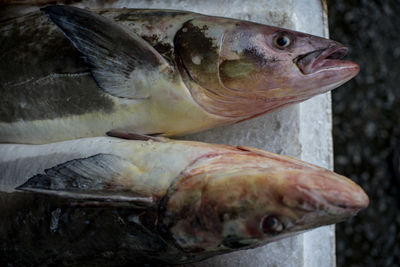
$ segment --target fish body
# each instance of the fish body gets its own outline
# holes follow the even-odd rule
[[[68,6],[49,6],[41,10],[15,18],[2,21],[0,25],[0,90],[2,97],[0,108],[0,142],[39,144],[84,137],[101,136],[112,130],[116,136],[133,133],[172,136],[195,132],[214,127],[239,122],[305,100],[317,94],[331,90],[355,76],[359,70],[358,64],[340,59],[346,52],[346,48],[337,42],[306,34],[246,21],[204,15],[183,11],[165,10],[109,9],[90,11]]]
[[[348,179],[325,169],[291,158],[248,147],[235,147],[159,138],[143,141],[125,140],[108,137],[98,137],[41,145],[1,145],[0,180],[0,211],[2,218],[0,225],[0,262],[20,266],[51,264],[74,266],[122,266],[130,264],[178,264],[198,261],[219,254],[255,247],[323,225],[335,223],[354,215],[368,204],[368,198],[360,187]]]

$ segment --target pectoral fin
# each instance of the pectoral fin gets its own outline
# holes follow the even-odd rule
[[[32,177],[25,183],[17,188],[21,190],[53,195],[79,200],[113,202],[128,202],[134,206],[142,208],[149,207],[154,205],[153,199],[150,193],[143,190],[143,186],[139,184],[135,187],[135,176],[140,175],[140,170],[133,164],[117,156],[109,154],[97,154],[97,155],[86,158],[72,160],[45,170],[45,174],[39,174]]]
[[[170,139],[165,137],[159,136],[157,135],[159,134],[154,134],[148,135],[135,133],[127,130],[119,129],[113,129],[115,130],[108,131],[106,134],[109,136],[114,137],[131,140],[135,140],[146,141],[150,140],[158,142],[166,142],[170,141]]]
[[[155,49],[139,36],[108,19],[95,13],[75,7],[57,5],[59,6],[49,6],[42,9],[57,26],[62,30],[65,35],[84,56],[86,60],[92,67],[92,73],[96,81],[101,88],[112,95],[124,98],[137,99],[141,99],[150,97],[149,86],[153,83],[156,76],[165,71],[172,71],[171,67],[166,61]]]

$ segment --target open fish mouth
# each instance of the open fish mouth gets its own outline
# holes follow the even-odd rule
[[[340,45],[335,45],[325,48],[316,50],[303,55],[298,56],[294,61],[302,73],[306,75],[326,70],[348,68],[354,67],[355,63],[347,61],[341,59],[348,53],[348,48],[344,46]]]

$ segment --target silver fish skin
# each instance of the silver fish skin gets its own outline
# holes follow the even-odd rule
[[[111,130],[114,136],[125,136],[131,133],[171,136],[182,135],[249,119],[305,100],[313,96],[333,89],[355,76],[360,69],[356,63],[340,59],[346,54],[347,48],[334,41],[285,29],[239,20],[209,16],[183,11],[166,10],[108,9],[93,11],[67,6],[49,6],[37,11],[19,17],[0,21],[0,95],[0,142],[40,144],[86,137],[103,136]]]
[[[150,264],[155,265],[195,262],[216,255],[255,247],[321,226],[338,222],[355,215],[368,205],[369,200],[363,190],[349,179],[322,168],[291,158],[248,147],[235,147],[184,141],[173,141],[165,138],[143,137],[141,141],[125,140],[108,137],[98,137],[41,145],[0,145],[0,215],[0,261],[1,265],[26,266],[48,265],[71,266],[117,266]]]

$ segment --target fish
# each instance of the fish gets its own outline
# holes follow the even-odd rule
[[[240,122],[305,100],[311,97],[334,89],[357,75],[359,67],[356,63],[342,59],[349,49],[335,41],[290,30],[236,19],[210,16],[186,11],[143,9],[103,9],[91,11],[70,6],[55,5],[17,17],[4,19],[0,23],[0,92],[2,96],[0,108],[0,143],[13,143],[41,144],[74,139],[107,135],[125,137],[131,134],[141,134],[159,136],[180,136],[216,127]]]
[[[166,138],[137,135],[135,141],[109,137],[94,137],[41,145],[19,144],[0,144],[0,215],[0,261],[6,266],[32,266],[54,264],[61,266],[110,266],[179,264],[195,262],[217,255],[243,249],[249,249],[312,229],[345,220],[368,206],[369,200],[363,189],[347,178],[323,168],[292,158],[245,146],[230,146],[188,141],[177,141]]]

